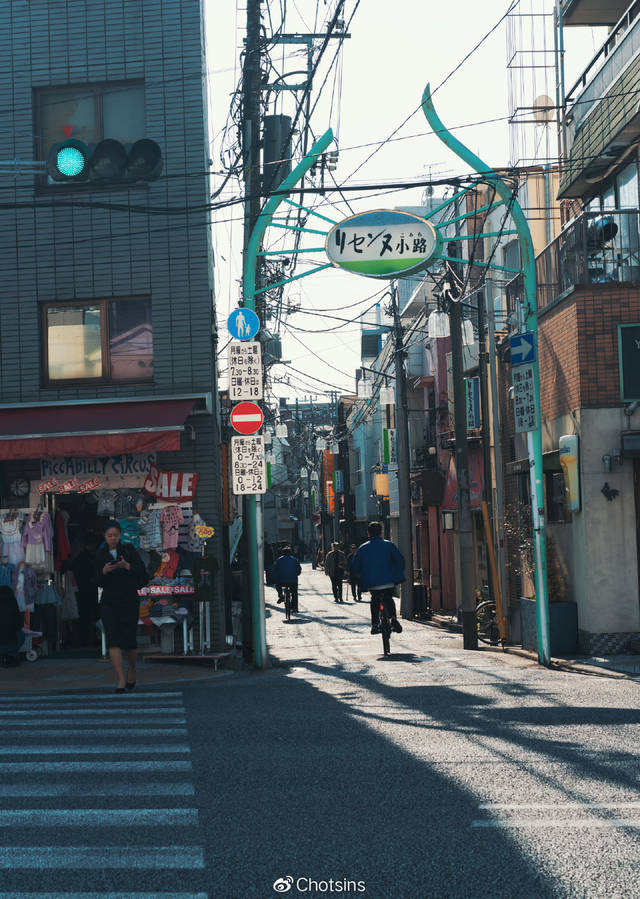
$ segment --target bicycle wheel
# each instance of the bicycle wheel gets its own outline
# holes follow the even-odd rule
[[[284,587],[285,599],[285,610],[286,620],[290,622],[291,614],[291,610],[292,600],[291,591],[289,587]]]
[[[490,601],[480,602],[476,608],[476,619],[478,639],[483,642],[493,645],[497,645],[500,641],[500,636],[497,622],[495,602]]]

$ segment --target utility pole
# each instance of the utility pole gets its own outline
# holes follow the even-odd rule
[[[251,236],[261,211],[261,177],[259,159],[261,111],[261,0],[247,0],[247,26],[243,72],[243,175],[245,193],[243,255],[246,260]],[[251,617],[253,642],[252,650],[257,667],[265,667],[267,663],[265,617],[255,610],[264,608],[264,559],[262,497],[258,494],[243,497],[243,519],[249,588],[243,592],[246,598],[243,612]],[[260,313],[264,305],[261,301],[257,310],[263,324],[263,317]],[[260,286],[260,273],[258,268],[255,280]]]
[[[452,373],[454,396],[455,461],[458,486],[458,545],[463,624],[463,649],[475,650],[478,648],[475,609],[476,605],[474,583],[472,520],[470,496],[465,391],[461,317],[461,305],[452,294],[459,292],[452,283],[448,291],[452,361]],[[458,241],[451,241],[448,245],[448,256],[458,257]],[[461,275],[459,263],[449,263],[451,271],[454,275]],[[459,232],[459,223],[456,223],[456,232]]]
[[[415,604],[413,588],[413,567],[410,474],[410,462],[408,424],[408,406],[405,367],[406,352],[403,345],[403,332],[397,297],[397,285],[391,282],[391,299],[394,324],[395,353],[396,421],[396,431],[398,458],[397,462],[399,501],[399,549],[405,560],[405,580],[401,587],[401,616],[406,619],[413,619],[415,612]]]

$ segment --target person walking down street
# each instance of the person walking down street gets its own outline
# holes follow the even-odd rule
[[[352,597],[355,602],[359,602],[362,596],[362,592],[359,580],[352,571],[351,566],[354,557],[357,549],[356,544],[351,544],[349,553],[347,556],[347,568],[348,582],[351,588],[352,593]]]
[[[325,573],[330,577],[335,602],[343,602],[342,596],[343,582],[346,572],[346,555],[340,550],[339,543],[333,541],[331,550],[327,555],[325,561]]]
[[[402,632],[402,627],[397,619],[395,603],[393,595],[394,585],[404,582],[404,558],[394,543],[382,538],[382,523],[375,521],[368,524],[368,532],[370,539],[359,547],[355,554],[350,567],[351,572],[358,578],[362,590],[366,592],[371,591],[371,634],[380,633],[379,622],[379,610],[381,601],[385,605],[394,631],[398,633]]]
[[[298,613],[298,577],[302,571],[301,566],[297,558],[292,553],[290,547],[286,546],[274,564],[272,570],[272,581],[278,591],[278,603],[283,602],[284,596],[282,588],[288,586],[291,590],[292,608],[292,612]]]
[[[0,586],[0,656],[8,666],[19,666],[19,651],[25,639],[25,635],[23,631],[24,615],[19,609],[15,595],[10,586]]]
[[[100,612],[110,659],[117,677],[116,693],[123,693],[136,687],[137,641],[136,636],[139,614],[139,604],[138,589],[147,584],[147,574],[143,563],[133,545],[120,543],[121,529],[117,521],[109,521],[105,526],[104,536],[105,544],[97,553],[95,568],[95,582],[103,588]],[[123,667],[123,652],[127,659],[128,670],[126,679]]]

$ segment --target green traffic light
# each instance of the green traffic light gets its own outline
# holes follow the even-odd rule
[[[80,149],[74,146],[65,145],[58,150],[56,157],[56,166],[60,174],[70,178],[78,176],[84,170],[86,163],[86,157]]]

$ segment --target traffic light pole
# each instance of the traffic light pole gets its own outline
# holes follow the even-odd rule
[[[534,250],[528,222],[513,192],[495,172],[445,128],[434,108],[428,84],[423,93],[422,108],[426,118],[433,131],[443,143],[476,171],[493,187],[509,211],[518,234],[523,266],[524,300],[527,315],[526,324],[528,330],[534,333],[536,349],[538,345],[537,308],[537,282]],[[545,528],[544,490],[543,479],[539,367],[537,351],[533,364],[534,386],[536,398],[536,430],[527,432],[527,438],[530,462],[531,496],[536,568],[536,596],[538,643],[538,656],[540,664],[550,665],[550,641]]]

